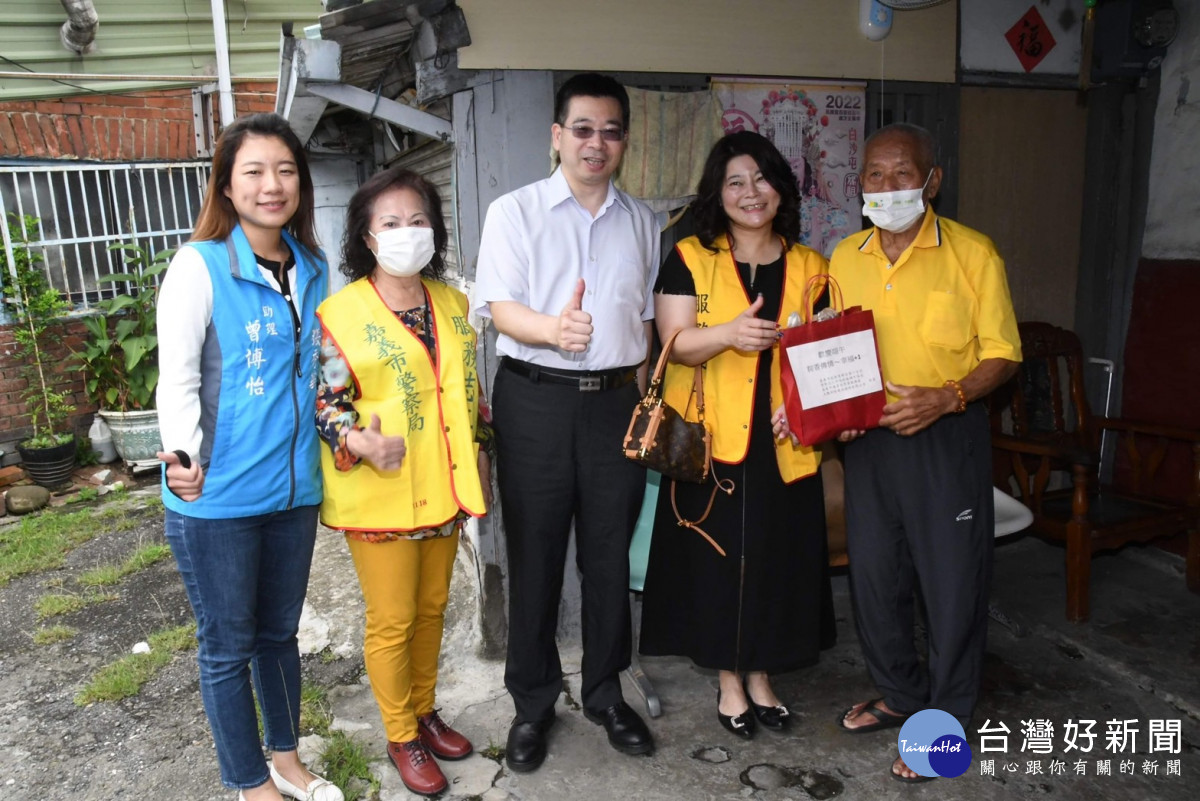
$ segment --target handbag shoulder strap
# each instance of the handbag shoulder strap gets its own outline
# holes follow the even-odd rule
[[[679,526],[692,529],[701,535],[723,557],[727,553],[709,534],[698,526],[709,517],[718,489],[730,495],[734,492],[734,481],[718,479],[713,471],[711,448],[706,455],[707,461],[707,471],[714,483],[709,500],[703,513],[698,519],[693,521],[685,520],[678,510],[675,489],[676,481],[672,478],[671,495],[671,503]],[[683,328],[671,335],[664,345],[648,389],[646,398],[657,397],[661,390],[661,382],[669,356],[677,337]],[[702,424],[705,419],[705,406],[703,380],[703,365],[698,365],[694,368],[692,394],[696,398],[698,419]]]
[[[685,329],[679,329],[672,334],[665,343],[651,378],[646,396],[646,400],[661,398],[661,384],[669,359],[669,355],[678,336]],[[694,367],[692,394],[696,399],[698,420],[703,423],[705,419],[705,409],[703,379],[703,364]]]
[[[675,342],[679,334],[684,329],[679,329],[668,338],[663,347],[656,365],[651,377],[651,387],[660,385],[665,373],[666,367],[669,361],[669,356],[673,348]]]
[[[694,530],[699,534],[723,557],[727,555],[725,550],[706,532],[698,526],[704,522],[711,512],[718,490],[722,491],[731,496],[735,487],[734,482],[729,479],[718,479],[712,470],[711,453],[709,459],[709,472],[714,481],[714,485],[704,512],[694,521],[684,519],[679,511],[676,499],[676,481],[672,478],[671,493],[672,510],[675,514],[678,526]]]

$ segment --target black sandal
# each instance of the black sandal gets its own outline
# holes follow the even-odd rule
[[[876,705],[885,699],[877,698],[869,701],[857,714],[868,713],[876,719],[876,723],[852,728],[845,725],[845,720],[848,715],[855,710],[856,705],[848,708],[841,713],[838,718],[838,725],[848,734],[863,734],[885,729],[901,727],[910,715],[906,714],[893,714],[880,709]]]

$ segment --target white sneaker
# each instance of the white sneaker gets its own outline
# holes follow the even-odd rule
[[[300,801],[344,801],[344,796],[340,789],[325,779],[318,776],[305,788],[300,788],[292,784],[279,774],[271,764],[269,768],[271,778],[281,795]]]

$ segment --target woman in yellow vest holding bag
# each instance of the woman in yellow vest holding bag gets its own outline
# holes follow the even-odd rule
[[[473,751],[470,742],[443,722],[434,706],[435,685],[450,581],[462,520],[485,515],[491,494],[489,457],[481,445],[487,425],[481,423],[475,332],[467,321],[467,297],[441,281],[447,234],[436,189],[420,175],[393,167],[364,182],[349,203],[341,269],[352,282],[318,307],[322,333],[317,423],[322,438],[323,524],[345,534],[367,606],[364,651],[367,672],[389,738],[388,753],[409,790],[426,796],[441,792],[448,783],[432,756],[458,760]]]
[[[815,663],[820,647],[833,644],[833,626],[819,453],[792,440],[783,414],[777,329],[801,306],[807,279],[828,270],[823,256],[800,244],[799,191],[789,164],[768,139],[749,131],[726,135],[709,154],[693,208],[699,234],[680,241],[659,272],[655,303],[657,329],[663,342],[679,330],[664,381],[665,399],[677,410],[688,408],[695,364],[704,364],[706,419],[712,427],[714,474],[737,485],[730,496],[719,492],[703,528],[728,554],[723,557],[698,534],[678,525],[669,491],[660,492],[645,582],[640,650],[647,655],[687,655],[700,667],[718,670],[718,719],[722,726],[738,737],[750,740],[757,725],[780,731],[789,725],[789,712],[771,687],[769,675]],[[676,483],[673,489],[680,516],[699,519],[712,493],[711,486]]]

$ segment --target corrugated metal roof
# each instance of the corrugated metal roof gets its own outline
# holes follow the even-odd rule
[[[94,52],[81,57],[65,49],[59,41],[59,29],[67,17],[59,0],[5,0],[0,16],[0,71],[52,73],[216,77],[216,67],[210,0],[94,0],[100,20]],[[320,0],[224,0],[233,78],[276,78],[278,73],[281,24],[293,21],[295,35],[303,36],[303,27],[314,24],[324,11]],[[83,81],[59,81],[0,77],[0,101],[78,95],[81,87],[90,91],[121,92],[175,85],[158,81]]]

